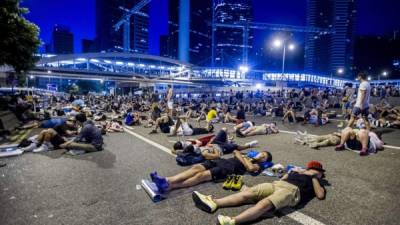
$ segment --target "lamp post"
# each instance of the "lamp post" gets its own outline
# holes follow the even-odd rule
[[[286,52],[286,48],[290,49],[289,50],[289,51],[293,51],[295,49],[295,45],[292,43],[287,43],[289,42],[285,39],[281,40],[282,39],[275,39],[273,42],[273,46],[276,48],[280,48],[281,46],[283,47],[282,58],[282,66],[281,77],[282,81],[284,77],[285,64]]]

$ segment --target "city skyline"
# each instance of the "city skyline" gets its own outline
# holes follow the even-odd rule
[[[78,1],[76,0],[66,1],[62,0],[56,2],[48,0],[31,0],[22,2],[22,6],[29,8],[30,12],[27,16],[28,19],[35,23],[41,28],[40,37],[45,44],[50,42],[52,29],[55,24],[65,25],[69,27],[74,35],[74,48],[75,52],[81,52],[81,39],[93,39],[96,37],[95,18],[95,0]],[[393,0],[385,0],[381,1],[359,1],[358,7],[358,21],[356,31],[356,35],[382,35],[390,33],[392,30],[400,28],[400,15],[396,13],[396,6],[400,6],[400,3]],[[293,2],[288,0],[282,1],[266,1],[254,0],[254,21],[276,23],[284,23],[294,25],[306,25],[306,4],[307,0],[302,0]],[[168,9],[167,0],[154,0],[150,3],[149,10],[149,54],[159,54],[159,39],[161,35],[168,34]],[[255,32],[255,48],[259,47],[263,44],[265,32]],[[385,18],[393,18],[391,20],[385,20]],[[384,13],[386,17],[379,16]]]

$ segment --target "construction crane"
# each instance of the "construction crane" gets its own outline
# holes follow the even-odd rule
[[[216,23],[213,19],[212,28],[212,64],[214,67],[215,53],[215,44],[216,40],[215,33],[217,27],[223,27],[228,28],[239,29],[243,30],[243,44],[242,42],[243,50],[243,64],[247,66],[248,58],[248,37],[250,29],[269,30],[281,31],[290,32],[316,33],[320,35],[327,35],[333,32],[329,29],[320,28],[314,27],[310,27],[298,26],[288,25],[276,24],[256,22],[248,22],[248,21],[232,23]]]
[[[121,28],[122,24],[123,26],[123,48],[124,52],[129,52],[130,50],[130,26],[131,16],[133,15],[137,15],[145,17],[148,17],[148,14],[139,11],[141,10],[141,9],[151,2],[151,0],[143,0],[137,4],[131,9],[130,10],[125,8],[121,6],[118,8],[124,11],[124,13],[117,23],[113,26],[116,32],[117,31]]]

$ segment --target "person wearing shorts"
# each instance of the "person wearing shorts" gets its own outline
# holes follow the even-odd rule
[[[354,129],[347,127],[341,132],[341,139],[340,144],[335,147],[335,151],[341,151],[347,148],[353,150],[360,151],[360,156],[365,156],[370,153],[374,153],[378,150],[383,148],[383,143],[376,134],[365,129]]]
[[[358,92],[356,102],[353,108],[351,117],[348,124],[348,127],[352,127],[357,117],[361,116],[363,118],[367,130],[370,130],[370,125],[368,119],[369,110],[369,106],[371,87],[368,81],[367,80],[367,75],[364,73],[359,73],[357,77],[357,78],[360,82],[360,87],[359,85]]]
[[[285,207],[292,207],[316,197],[321,200],[325,198],[325,190],[319,181],[324,178],[324,170],[321,163],[317,161],[311,161],[307,163],[306,170],[296,170],[284,175],[281,180],[270,183],[263,183],[234,194],[221,198],[214,198],[202,194],[196,191],[192,195],[193,201],[198,208],[209,213],[213,213],[219,208],[239,206],[246,204],[256,204],[252,207],[247,209],[243,212],[236,216],[232,217],[222,215],[218,215],[218,224],[229,224],[231,225],[247,223],[259,219],[269,211],[278,210]]]
[[[239,150],[239,151],[254,147],[259,143],[256,141],[252,141],[247,143],[243,145],[239,145],[228,140],[228,136],[226,128],[222,128],[210,142],[210,144],[214,145],[214,147],[220,151],[220,155],[229,154],[231,153],[235,150]]]
[[[189,169],[173,176],[165,177],[159,176],[156,171],[152,172],[150,175],[151,179],[162,193],[169,192],[175,189],[190,187],[202,183],[211,181],[218,182],[227,178],[228,175],[236,173],[241,174],[248,172],[254,173],[262,171],[266,162],[272,162],[272,155],[267,151],[259,152],[254,158],[250,158],[241,154],[238,150],[234,152],[234,157],[229,159],[219,159],[205,162],[202,164],[196,164]]]
[[[213,125],[209,125],[205,128],[194,128],[187,122],[187,118],[184,116],[182,116],[178,118],[175,124],[168,129],[170,129],[169,134],[170,132],[170,136],[180,135],[181,136],[187,136],[203,134],[211,133],[212,132],[214,128]]]
[[[174,124],[174,123],[171,117],[167,115],[163,115],[165,116],[162,116],[155,121],[155,128],[148,134],[153,134],[157,133],[157,129],[160,128],[161,132],[164,133],[170,133],[170,126],[173,126]]]

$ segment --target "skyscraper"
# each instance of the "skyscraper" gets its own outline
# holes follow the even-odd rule
[[[308,72],[313,72],[340,75],[335,73],[339,69],[344,69],[345,72],[343,76],[351,77],[353,69],[354,34],[356,19],[356,0],[326,0],[322,1],[316,0],[308,0],[307,4],[307,26],[311,26],[325,28],[331,28],[333,33],[329,35],[318,35],[310,33],[306,35],[305,64],[305,70]]]
[[[57,54],[70,54],[74,52],[73,35],[69,28],[65,26],[59,25],[55,25],[53,29],[52,35],[51,48],[51,52]]]
[[[82,53],[85,53],[96,52],[96,49],[94,40],[84,39],[82,39],[81,44],[82,49]]]
[[[331,35],[319,35],[315,33],[307,33],[305,41],[306,44],[305,49],[305,63],[304,68],[306,72],[313,73],[328,73],[330,70],[330,49]],[[332,28],[333,8],[334,0],[326,0],[322,1],[314,0],[307,0],[307,15],[306,20],[307,26],[325,28]]]
[[[96,41],[97,49],[101,51],[115,51],[122,48],[123,44],[123,26],[116,32],[113,26],[119,21],[124,12],[120,7],[130,9],[137,4],[141,0],[96,0]],[[130,48],[133,52],[144,53],[148,53],[148,19],[149,18],[137,15],[132,15],[130,23]],[[141,12],[148,13],[148,6],[146,6],[140,10]]]
[[[339,69],[343,68],[347,77],[353,77],[354,47],[354,36],[356,20],[356,0],[334,0],[334,10],[333,27],[335,32],[331,36],[331,43],[330,47],[331,51],[331,62],[330,69],[333,74]]]
[[[210,25],[212,16],[212,0],[206,0],[202,1],[190,1],[190,12],[189,16],[190,20],[189,27],[189,47],[189,62],[198,65],[206,65],[210,63],[211,47],[211,29]],[[161,36],[160,41],[160,55],[166,57],[178,59],[179,37],[179,28],[180,6],[180,0],[169,0],[169,15],[168,28],[169,30],[168,35]]]
[[[244,41],[244,34],[243,29],[222,27],[217,27],[215,33],[215,66],[227,66],[234,67],[247,62],[242,62],[245,49],[245,47],[251,48],[253,39],[251,30],[247,38],[247,47]],[[215,5],[214,18],[216,23],[225,23],[229,24],[250,22],[253,20],[252,5],[252,0],[214,0]]]

